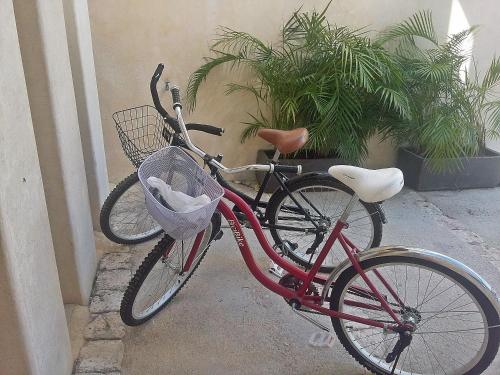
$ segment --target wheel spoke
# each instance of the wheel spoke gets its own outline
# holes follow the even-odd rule
[[[208,247],[212,232],[212,224],[202,234],[202,239],[189,271],[183,273],[184,264],[194,246],[196,236],[184,241],[175,241],[165,236],[146,258],[127,288],[124,299],[128,304],[122,306],[121,314],[132,322],[147,320],[167,304],[184,284],[197,267]]]
[[[149,214],[145,204],[144,195],[136,174],[133,180],[131,176],[123,181],[123,187],[119,184],[120,188],[111,194],[119,194],[119,195],[110,210],[107,218],[109,229],[114,237],[125,241],[140,242],[144,239],[151,237],[161,232],[161,228]],[[128,178],[133,184],[128,187]]]
[[[337,221],[351,198],[351,194],[346,192],[335,186],[312,184],[291,191],[295,200],[299,203],[303,210],[302,211],[290,197],[285,196],[274,213],[274,221],[270,224],[291,226],[303,229],[314,227],[302,212],[307,212],[316,225],[327,225],[327,232],[322,242],[316,249],[313,255],[306,253],[311,247],[316,238],[315,233],[305,233],[292,230],[278,229],[271,228],[271,232],[277,242],[289,241],[295,245],[296,249],[289,256],[303,265],[307,265],[309,261],[314,262]],[[372,247],[375,236],[374,219],[363,204],[359,202],[355,206],[349,218],[349,227],[342,232],[361,250]],[[330,269],[347,258],[345,252],[337,241],[323,263],[323,268]]]
[[[492,339],[488,333],[488,326],[482,306],[468,289],[452,276],[453,271],[443,272],[433,267],[433,263],[421,260],[409,261],[405,257],[389,257],[392,261],[374,258],[361,264],[366,274],[379,273],[404,301],[404,306],[398,309],[398,318],[403,322],[414,326],[411,344],[404,349],[397,364],[396,374],[462,374],[474,368],[484,355],[487,341]],[[391,372],[393,363],[385,363],[385,356],[394,349],[399,333],[394,333],[390,336],[381,329],[367,329],[362,324],[331,318],[334,326],[338,325],[345,334],[346,340],[344,346],[348,345],[365,361],[372,363],[381,372]],[[332,309],[338,308],[341,312],[371,320],[392,322],[387,312],[372,310],[370,306],[362,304],[372,299],[370,294],[356,291],[370,289],[361,277],[351,268],[343,273],[335,283],[331,298]],[[384,291],[384,284],[379,278],[369,278],[380,292]],[[396,302],[390,293],[384,296],[389,304]]]

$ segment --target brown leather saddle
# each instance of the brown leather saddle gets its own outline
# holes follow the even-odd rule
[[[289,131],[273,129],[261,129],[256,133],[259,137],[274,145],[280,153],[285,154],[291,153],[296,151],[300,149],[307,142],[309,134],[307,128],[297,128]]]

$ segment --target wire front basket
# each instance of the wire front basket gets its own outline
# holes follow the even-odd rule
[[[154,107],[147,105],[137,107],[115,112],[112,116],[115,122],[116,127],[124,152],[137,169],[143,161],[151,154],[169,145],[173,131],[171,127],[165,123],[159,112]]]
[[[150,214],[162,227],[166,233],[175,239],[189,239],[207,227],[224,192],[223,188],[205,171],[197,164],[195,160],[180,148],[171,146],[156,152],[146,159],[139,168],[138,174],[143,188],[146,200],[146,206]],[[171,186],[172,190],[181,192],[195,198],[205,193],[210,199],[210,203],[190,212],[185,213],[173,211],[160,202],[153,193],[147,179],[152,176],[161,179],[166,183]]]

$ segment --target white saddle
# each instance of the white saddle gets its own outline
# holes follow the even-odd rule
[[[404,180],[402,172],[397,168],[391,168],[372,170],[346,165],[336,165],[329,168],[328,173],[352,189],[358,195],[360,199],[366,202],[377,202],[386,200],[397,194],[401,190],[404,185]]]

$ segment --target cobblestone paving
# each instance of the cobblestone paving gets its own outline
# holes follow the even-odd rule
[[[124,345],[122,340],[126,332],[126,328],[119,315],[120,302],[124,291],[131,277],[131,255],[128,247],[121,247],[120,252],[114,252],[105,254],[100,261],[90,305],[91,318],[84,331],[84,337],[87,341],[81,350],[75,365],[74,373],[84,375],[99,374],[120,375],[124,353]]]

